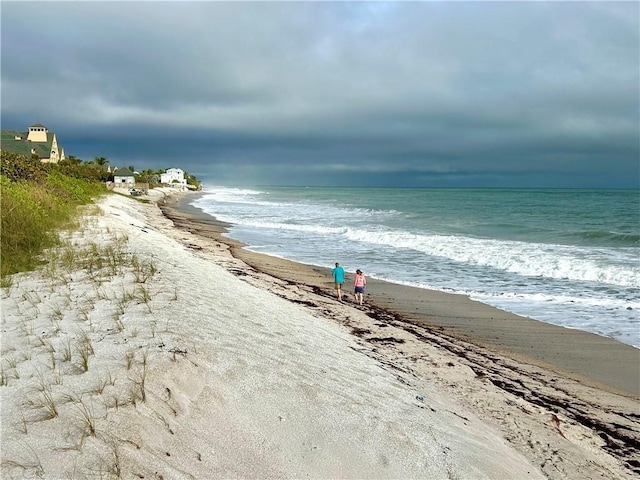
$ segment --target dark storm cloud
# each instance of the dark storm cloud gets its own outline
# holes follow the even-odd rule
[[[174,2],[82,2],[2,3],[2,128],[22,129],[38,120],[56,132],[68,153],[85,158],[104,155],[114,162],[148,169],[178,165],[192,173],[219,183],[543,186],[639,186],[639,7],[637,3],[582,2],[468,2],[372,3]]]

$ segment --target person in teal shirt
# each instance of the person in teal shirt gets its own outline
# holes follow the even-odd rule
[[[342,301],[342,285],[345,280],[345,273],[344,268],[340,266],[338,262],[336,262],[335,267],[332,271],[337,297],[341,303]]]

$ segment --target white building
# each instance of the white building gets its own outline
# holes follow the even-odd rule
[[[185,186],[188,184],[184,176],[184,171],[178,168],[171,168],[166,170],[166,172],[160,176],[160,182],[163,184],[179,184]]]
[[[133,172],[127,168],[117,168],[114,173],[114,183],[117,185],[115,186],[121,188],[125,187],[129,188],[134,187],[135,183],[135,178]]]

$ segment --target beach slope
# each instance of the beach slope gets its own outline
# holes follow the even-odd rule
[[[495,386],[466,363],[465,359],[435,342],[424,341],[429,332],[404,329],[396,318],[380,319],[381,313],[340,303],[304,283],[277,278],[260,271],[230,253],[239,245],[175,228],[155,204],[111,194],[86,211],[81,229],[69,233],[67,243],[47,256],[47,263],[38,271],[16,275],[2,290],[2,362],[1,387],[2,478],[83,478],[88,477],[155,478],[633,478],[634,445],[627,445],[627,457],[616,453],[596,431],[544,405],[536,404]],[[633,398],[606,394],[614,416],[637,405]]]

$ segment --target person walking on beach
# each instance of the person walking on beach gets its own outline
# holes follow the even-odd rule
[[[337,297],[341,303],[342,301],[342,285],[345,280],[345,273],[344,268],[340,266],[338,262],[336,262],[335,267],[332,271],[336,292]]]
[[[360,269],[357,269],[354,281],[354,290],[356,301],[358,301],[359,305],[363,305],[363,299],[366,283],[366,278]]]

